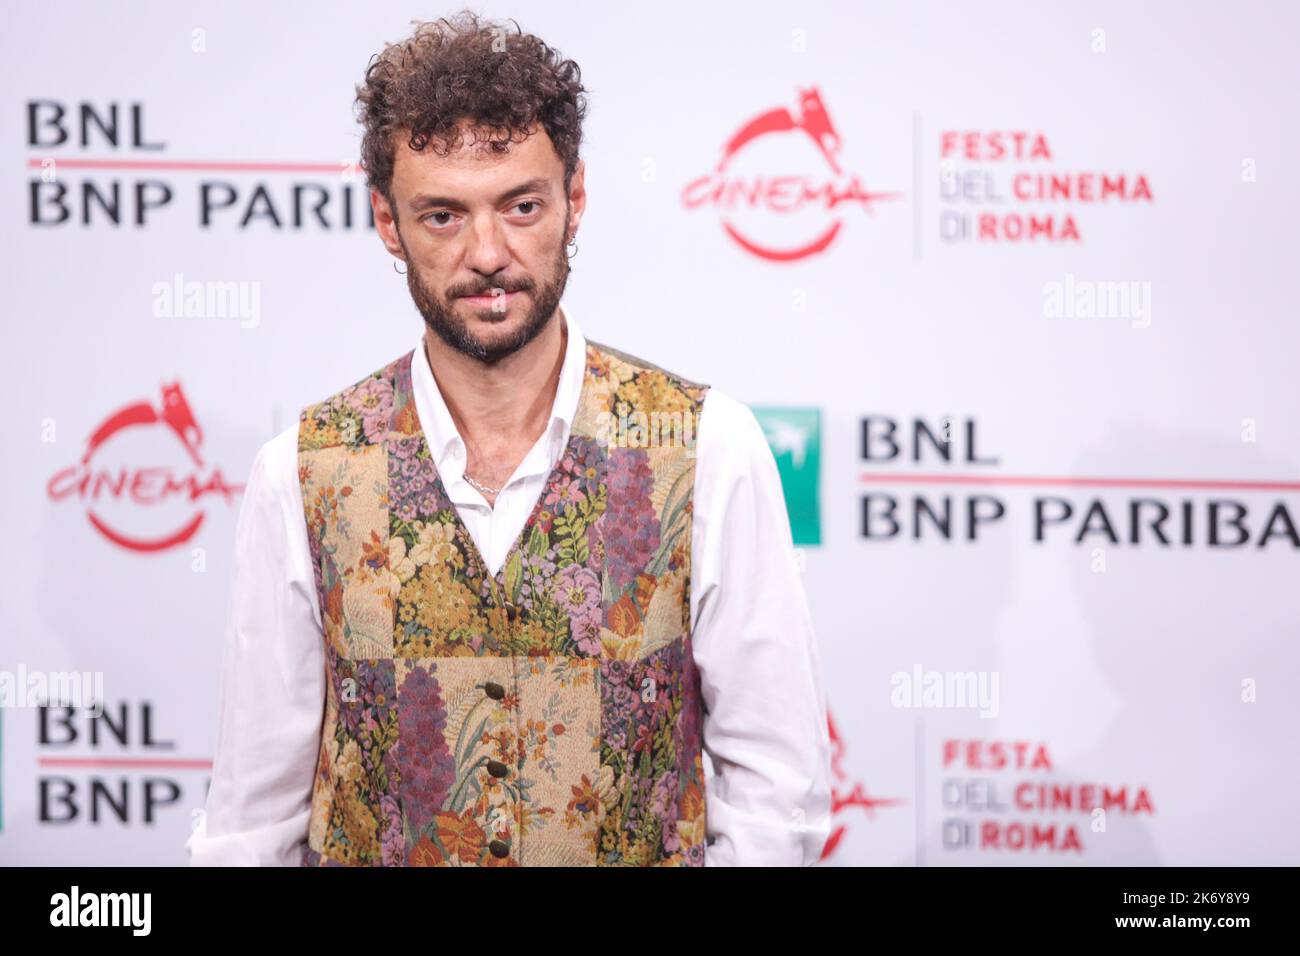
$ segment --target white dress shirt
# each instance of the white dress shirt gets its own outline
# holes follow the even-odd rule
[[[693,652],[706,708],[701,740],[714,772],[706,766],[706,865],[810,865],[817,861],[830,830],[830,752],[822,670],[775,462],[752,411],[715,388],[708,389],[697,427],[690,599]],[[232,598],[227,623],[214,765],[204,813],[186,844],[192,865],[298,865],[307,836],[326,691],[322,627],[298,474],[297,421],[258,450],[243,495],[235,537]],[[412,385],[417,416],[447,492],[493,574],[500,569],[568,441],[585,373],[586,341],[567,308],[561,308],[569,334],[550,424],[496,497],[494,508],[464,479],[465,449],[429,366],[421,338],[412,361]]]

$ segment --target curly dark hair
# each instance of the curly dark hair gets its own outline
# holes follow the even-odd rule
[[[361,162],[368,184],[392,203],[391,186],[399,134],[409,131],[408,145],[418,152],[430,144],[438,156],[462,146],[461,122],[474,119],[475,142],[491,142],[493,150],[504,151],[508,142],[522,139],[540,121],[563,162],[565,194],[578,162],[586,104],[579,66],[531,34],[523,34],[514,19],[514,32],[467,9],[436,21],[413,21],[416,30],[405,40],[388,45],[371,59],[363,85],[357,86],[358,121],[364,125]]]

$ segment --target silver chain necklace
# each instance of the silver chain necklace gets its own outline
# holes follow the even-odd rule
[[[468,483],[482,494],[496,496],[501,492],[502,488],[493,488],[478,481],[471,476],[465,471],[462,476]],[[556,388],[563,371],[563,363],[562,363],[556,374]],[[423,346],[426,357],[426,362],[428,360],[427,343]],[[567,347],[567,329],[566,327],[564,342]]]
[[[477,490],[486,495],[496,495],[500,493],[501,488],[492,488],[481,483],[476,480],[466,472],[462,475],[468,483]]]

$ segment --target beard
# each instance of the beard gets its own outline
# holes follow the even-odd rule
[[[562,243],[558,245],[550,276],[543,280],[540,286],[529,277],[509,281],[489,282],[478,288],[463,288],[445,299],[433,291],[425,281],[398,234],[407,262],[407,284],[413,301],[427,325],[450,347],[487,365],[492,365],[522,349],[540,334],[556,311],[566,286],[570,265]],[[506,292],[528,292],[531,306],[522,323],[506,336],[486,341],[471,331],[468,322],[452,309],[459,295],[488,294],[498,287]],[[497,324],[507,321],[508,311],[497,312],[490,308],[476,310],[476,314],[491,316],[487,321]]]

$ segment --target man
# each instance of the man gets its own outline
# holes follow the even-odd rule
[[[468,13],[419,28],[372,63],[360,93],[363,151],[378,235],[405,268],[410,293],[426,324],[417,348],[301,413],[299,422],[260,448],[241,508],[215,764],[205,813],[188,844],[194,864],[419,865],[806,865],[817,861],[829,830],[829,743],[821,669],[774,462],[752,412],[722,393],[585,338],[561,299],[586,198],[579,148],[585,103],[578,68],[533,37],[494,28]]]

